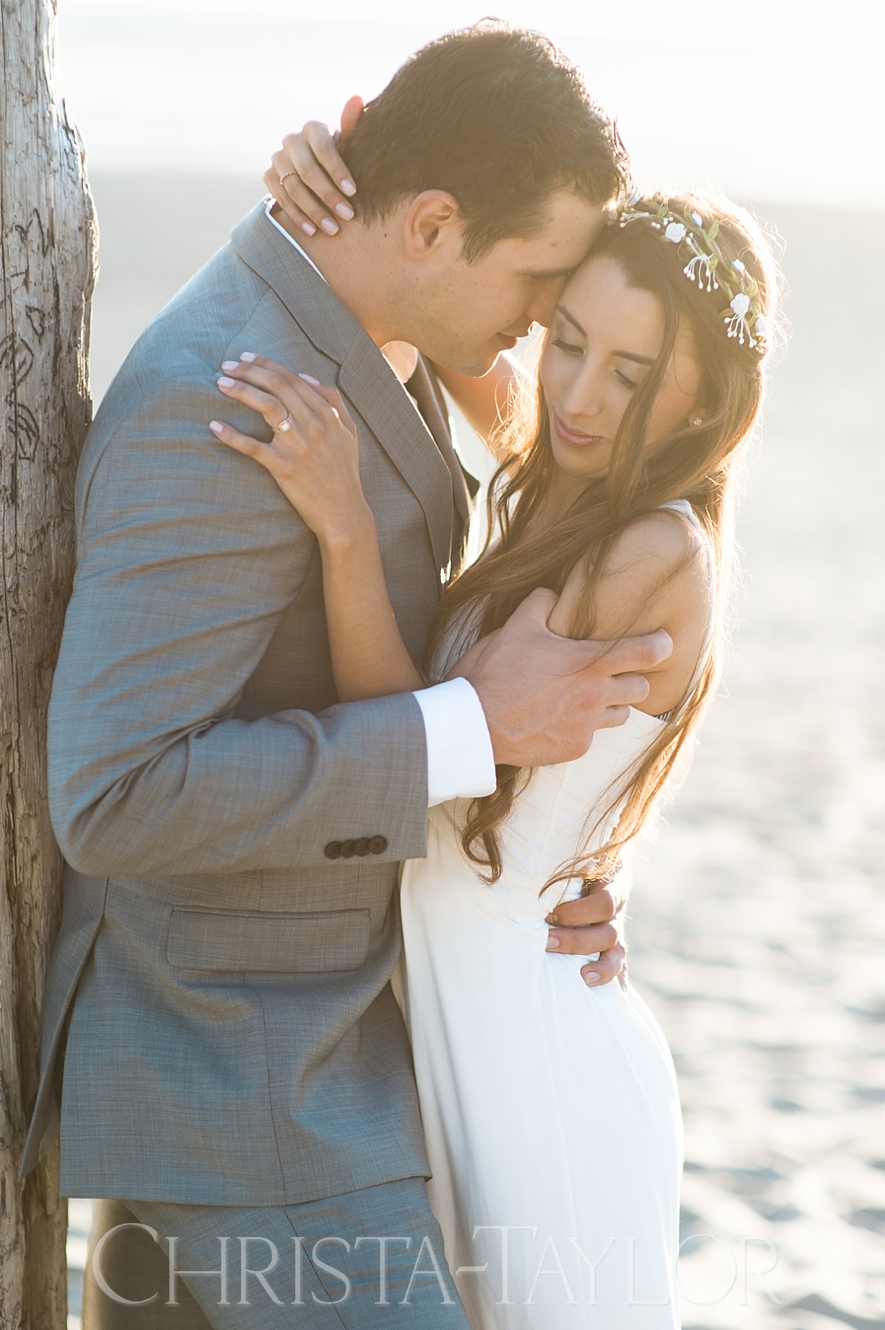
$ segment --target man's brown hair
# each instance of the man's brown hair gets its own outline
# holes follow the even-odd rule
[[[529,236],[543,224],[545,202],[555,190],[570,189],[596,205],[616,200],[628,183],[628,159],[613,123],[589,97],[579,72],[546,37],[493,20],[485,20],[476,26],[447,34],[412,55],[375,100],[369,103],[342,155],[360,186],[356,202],[359,217],[368,223],[384,218],[402,200],[431,189],[443,189],[457,198],[464,221],[464,255],[471,263],[503,238]]]

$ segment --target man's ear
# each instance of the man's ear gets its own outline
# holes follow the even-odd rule
[[[423,191],[413,199],[404,219],[404,240],[407,257],[420,261],[441,256],[447,253],[453,256],[460,254],[462,247],[462,221],[460,207],[454,196],[444,191]]]

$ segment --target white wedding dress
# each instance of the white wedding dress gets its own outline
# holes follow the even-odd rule
[[[429,1198],[444,1235],[447,1259],[475,1330],[674,1330],[679,1325],[676,1274],[682,1141],[681,1114],[672,1060],[659,1025],[636,991],[617,982],[588,989],[579,973],[587,958],[548,953],[546,916],[563,895],[563,883],[538,894],[550,875],[576,852],[590,810],[605,808],[613,783],[647,747],[664,722],[634,709],[624,727],[597,732],[588,753],[577,761],[536,770],[502,830],[503,874],[492,886],[485,883],[461,852],[459,832],[467,805],[457,799],[430,810],[427,857],[404,864],[401,894],[404,954],[393,984],[411,1035],[422,1116],[432,1172]],[[593,836],[602,845],[612,821]]]

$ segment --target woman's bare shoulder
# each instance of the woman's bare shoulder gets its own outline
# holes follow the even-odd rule
[[[618,537],[592,590],[593,638],[610,640],[665,628],[674,640],[673,655],[650,676],[651,694],[643,709],[658,714],[678,703],[692,677],[709,636],[715,598],[715,564],[711,540],[699,525],[675,509],[658,509],[634,521]],[[581,563],[572,570],[549,623],[552,630],[570,636],[586,614],[589,592],[587,567]]]

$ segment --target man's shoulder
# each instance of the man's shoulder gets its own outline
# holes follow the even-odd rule
[[[212,389],[223,359],[237,357],[242,349],[254,349],[283,360],[304,337],[296,321],[267,283],[243,262],[229,244],[200,269],[147,326],[134,343],[104,396],[91,432],[93,436],[109,436],[128,417],[155,406],[163,414],[164,404],[189,392],[203,396]]]
[[[210,361],[214,364],[218,354],[240,330],[250,322],[271,292],[266,282],[244,263],[229,242],[211,258],[174,296],[146,327],[134,344],[124,364],[137,372],[144,367],[149,370],[149,381],[156,381],[158,367],[164,375],[183,377]]]

